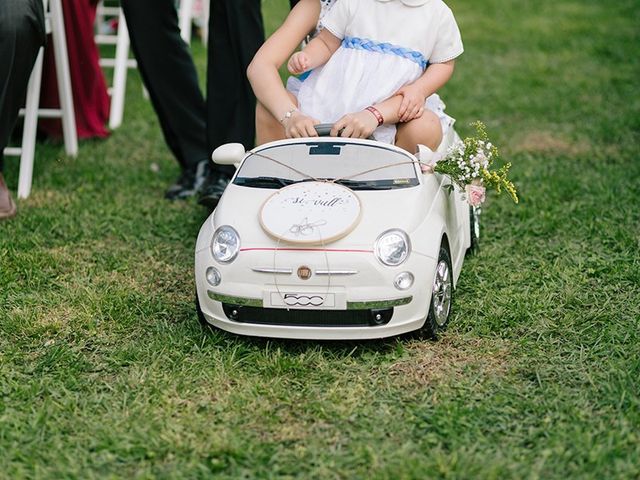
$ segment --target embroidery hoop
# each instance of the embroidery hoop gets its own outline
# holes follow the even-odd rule
[[[362,213],[362,206],[359,198],[350,188],[330,182],[311,181],[298,183],[281,188],[264,202],[259,213],[260,225],[267,234],[281,242],[306,245],[322,245],[336,241],[350,233],[359,224]]]

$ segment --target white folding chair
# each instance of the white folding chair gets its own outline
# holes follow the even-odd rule
[[[24,117],[23,133],[21,147],[5,148],[4,154],[8,156],[20,156],[20,167],[18,185],[18,198],[27,198],[31,191],[38,118],[61,118],[65,150],[68,156],[76,157],[78,150],[78,143],[74,110],[65,31],[61,0],[42,0],[45,11],[45,25],[47,34],[51,34],[54,50],[60,107],[59,109],[39,109],[39,103],[43,64],[44,48],[40,49],[28,83],[25,108],[20,110],[20,115]]]
[[[186,43],[190,45],[192,33],[192,22],[193,0],[180,0],[179,4],[178,15],[179,21],[179,25],[181,36]]]
[[[210,12],[210,0],[192,0],[193,2],[192,18],[194,23],[199,27],[200,39],[204,46],[206,47],[208,43],[208,27]]]
[[[129,59],[129,48],[130,42],[125,18],[121,7],[105,7],[101,1],[98,6],[96,18],[101,19],[107,16],[117,17],[117,31],[116,35],[99,33],[95,35],[95,40],[98,45],[116,45],[115,58],[100,58],[99,62],[100,66],[114,69],[113,76],[113,83],[109,91],[111,98],[109,122],[110,129],[116,129],[122,124],[124,112],[124,104],[126,89],[127,70],[130,68],[138,68],[135,59]]]
[[[207,42],[210,1],[204,0],[197,5],[193,0],[178,0],[179,5],[178,9],[179,27],[181,32],[181,36],[187,44],[191,44],[192,32],[192,23],[195,22],[200,29],[201,39],[205,46]]]

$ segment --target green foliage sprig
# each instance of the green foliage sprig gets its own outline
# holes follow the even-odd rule
[[[518,203],[517,191],[514,184],[508,178],[508,173],[512,163],[507,163],[495,170],[490,169],[495,161],[500,159],[497,147],[490,142],[488,136],[485,125],[480,120],[471,124],[477,132],[475,136],[467,137],[461,142],[452,146],[443,158],[437,161],[433,167],[434,172],[449,175],[455,184],[469,193],[469,185],[493,190],[500,194],[503,190],[507,192],[514,202]]]

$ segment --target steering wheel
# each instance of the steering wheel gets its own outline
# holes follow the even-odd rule
[[[327,123],[321,123],[323,124],[318,124],[314,126],[315,129],[318,134],[318,136],[322,137],[326,136],[330,136],[330,132],[333,127],[333,124]],[[373,134],[366,139],[371,140],[375,140],[373,136]],[[340,135],[341,131],[337,133]]]
[[[323,124],[318,124],[314,126],[315,129],[318,135],[318,136],[322,137],[326,136],[330,136],[330,132],[333,127],[333,124],[327,123],[321,123]]]

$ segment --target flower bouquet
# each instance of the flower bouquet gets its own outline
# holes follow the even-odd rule
[[[422,145],[419,154],[423,171],[429,171],[449,175],[453,182],[465,193],[468,203],[472,206],[478,206],[484,202],[486,189],[493,189],[499,194],[504,190],[508,193],[515,203],[519,203],[515,185],[506,177],[512,164],[508,163],[496,170],[491,170],[492,163],[499,158],[497,148],[489,141],[485,126],[482,122],[478,121],[471,124],[477,131],[477,136],[468,137],[451,147],[443,157],[430,151],[425,151]]]

